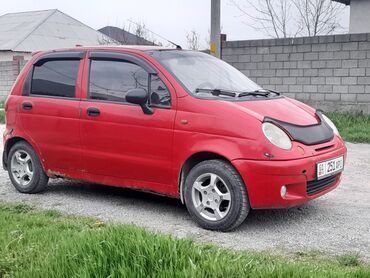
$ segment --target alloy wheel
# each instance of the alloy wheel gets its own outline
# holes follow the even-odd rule
[[[200,215],[204,218],[211,221],[217,221],[222,219],[226,216],[230,209],[231,205],[231,196],[229,188],[222,178],[217,175],[213,173],[206,173],[199,176],[193,184],[192,189],[192,200],[195,208]]]
[[[22,150],[17,150],[13,155],[11,159],[11,172],[14,179],[18,184],[21,187],[27,187],[27,186],[32,180],[33,174],[34,176],[34,171],[33,162],[31,157],[26,151]]]

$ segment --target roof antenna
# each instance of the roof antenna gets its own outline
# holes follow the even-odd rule
[[[181,50],[182,50],[182,47],[179,45],[170,40],[169,40],[162,36],[152,31],[146,27],[144,25],[144,27],[137,23],[131,20],[128,20],[129,22],[141,27],[144,29],[145,29],[158,37],[168,42],[176,47],[176,49]]]

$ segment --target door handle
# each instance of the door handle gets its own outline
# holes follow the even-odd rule
[[[88,116],[92,117],[96,117],[100,115],[100,110],[97,108],[88,108],[87,111]]]
[[[33,108],[32,103],[28,102],[24,102],[22,105],[23,109],[26,110],[31,110]]]

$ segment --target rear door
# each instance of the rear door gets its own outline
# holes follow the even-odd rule
[[[140,58],[128,54],[112,53],[90,53],[87,101],[81,101],[82,114],[81,127],[82,142],[84,149],[84,154],[83,158],[85,167],[88,174],[102,177],[109,177],[121,184],[138,187],[149,187],[154,190],[168,191],[161,185],[170,185],[172,177],[172,156],[173,130],[175,115],[175,92],[149,64]],[[125,98],[127,91],[136,88],[142,88],[151,93],[151,106],[155,112],[151,115],[144,114],[140,106],[128,103]]]
[[[79,128],[80,110],[79,105],[80,101],[79,82],[80,84],[79,72],[82,72],[83,63],[79,62],[83,59],[84,52],[59,53],[57,52],[43,56],[35,62],[24,87],[22,100],[20,104],[19,112],[19,117],[23,130],[38,148],[44,161],[47,170],[57,171],[70,170],[80,170],[82,166],[81,163],[81,145]]]

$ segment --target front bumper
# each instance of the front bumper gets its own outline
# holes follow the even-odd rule
[[[321,155],[317,155],[307,158],[283,161],[272,160],[262,161],[239,159],[233,161],[233,164],[237,169],[241,175],[246,185],[251,207],[255,209],[270,208],[284,208],[296,206],[318,197],[336,188],[340,182],[342,173],[337,174],[332,180],[330,184],[322,189],[312,194],[307,194],[307,183],[312,182],[316,180],[316,163],[340,156],[344,156],[345,160],[347,151],[344,145],[334,150]],[[281,196],[280,191],[284,184],[288,190],[284,197]]]

